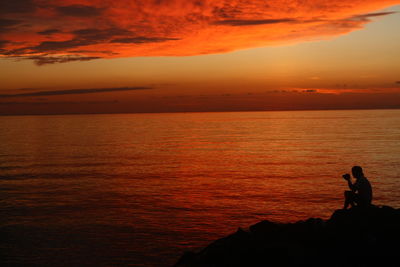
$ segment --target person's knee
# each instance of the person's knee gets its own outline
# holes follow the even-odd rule
[[[354,202],[355,200],[355,193],[352,191],[345,191],[344,193],[345,197],[345,201],[350,202]]]

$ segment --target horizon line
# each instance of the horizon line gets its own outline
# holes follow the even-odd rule
[[[251,112],[285,112],[308,111],[339,111],[374,110],[400,110],[400,106],[396,107],[368,108],[327,108],[323,109],[319,108],[314,109],[308,108],[300,109],[302,108],[296,109],[280,109],[258,110],[232,110],[220,111],[216,110],[204,111],[177,111],[155,112],[147,112],[149,111],[143,112],[98,112],[76,113],[59,113],[37,114],[28,113],[24,114],[0,114],[0,117],[23,116],[67,116],[71,115],[75,116],[80,115],[117,115],[140,114],[164,114],[187,113],[228,113]]]

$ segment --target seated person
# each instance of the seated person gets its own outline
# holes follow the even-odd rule
[[[344,209],[347,209],[349,206],[354,207],[355,205],[359,207],[367,207],[371,205],[372,199],[372,188],[370,183],[364,175],[361,166],[354,166],[352,169],[352,175],[356,180],[354,184],[352,183],[350,175],[348,174],[343,175],[343,178],[348,181],[348,185],[351,191],[344,191],[345,196]]]

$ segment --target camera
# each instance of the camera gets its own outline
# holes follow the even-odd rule
[[[351,178],[350,175],[351,174],[345,174],[341,176],[346,180],[349,180]]]

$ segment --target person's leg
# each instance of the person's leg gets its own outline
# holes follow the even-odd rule
[[[347,209],[349,205],[352,207],[354,207],[354,197],[355,193],[351,191],[345,191],[344,194],[345,199],[344,204],[344,209]]]
[[[358,206],[357,207],[363,208],[367,208],[371,205],[366,200],[360,197],[360,195],[356,194],[355,193],[354,199],[354,203]]]

